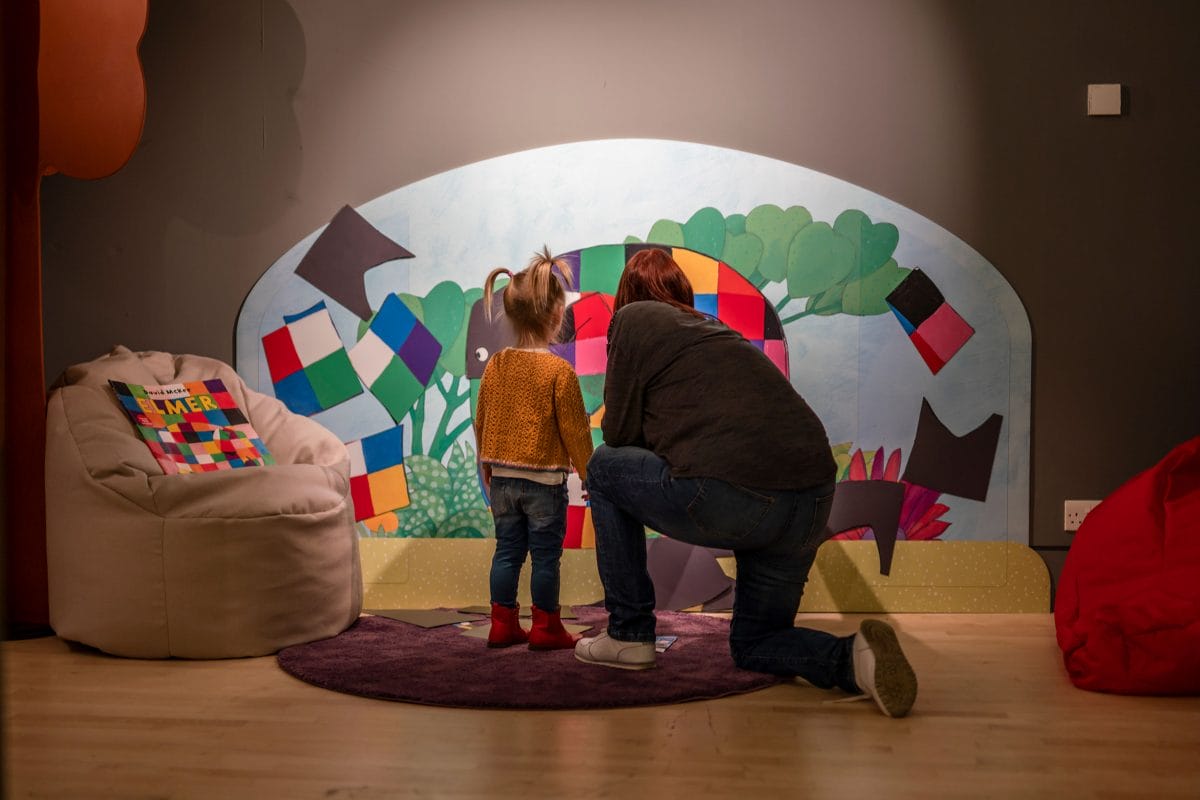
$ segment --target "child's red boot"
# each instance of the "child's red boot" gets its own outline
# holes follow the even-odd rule
[[[533,650],[553,650],[574,648],[578,637],[568,632],[561,623],[559,609],[552,612],[542,610],[535,605],[532,609],[532,617],[533,621],[529,636],[529,647]]]
[[[521,628],[519,621],[519,608],[511,608],[492,602],[491,623],[488,635],[487,647],[492,648],[505,647],[516,644],[521,644],[528,641],[528,635],[525,630]]]

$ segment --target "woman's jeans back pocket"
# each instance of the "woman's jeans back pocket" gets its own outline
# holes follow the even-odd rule
[[[760,494],[744,487],[711,478],[693,479],[696,486],[696,494],[687,506],[687,514],[694,524],[711,542],[695,542],[711,546],[734,547],[741,543],[757,529],[776,501],[773,497]]]
[[[827,527],[834,496],[832,491],[829,494],[815,498],[813,508],[813,516],[804,545],[805,549],[816,549],[834,534]]]

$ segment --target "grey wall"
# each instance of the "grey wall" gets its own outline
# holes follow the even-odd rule
[[[1189,0],[1132,2],[917,0],[611,0],[607,2],[314,0],[153,0],[142,52],[150,96],[143,144],[122,172],[94,183],[54,177],[43,183],[47,373],[100,354],[113,344],[231,358],[238,305],[262,272],[295,242],[326,222],[342,203],[355,206],[420,178],[495,155],[569,141],[613,137],[651,137],[697,141],[763,154],[825,172],[889,197],[938,223],[974,247],[1006,276],[1028,308],[1034,336],[1032,539],[1056,566],[1070,538],[1060,530],[1063,499],[1102,497],[1200,429],[1200,339],[1191,320],[1200,282],[1196,241],[1200,75],[1200,5]],[[1130,112],[1120,119],[1085,116],[1086,84],[1120,81],[1129,87]]]

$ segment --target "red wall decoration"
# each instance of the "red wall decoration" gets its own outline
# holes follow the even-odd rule
[[[41,176],[58,172],[74,177],[94,179],[112,174],[127,162],[139,141],[145,118],[146,90],[137,48],[146,26],[148,0],[20,0],[5,4],[3,29],[5,138],[4,145],[4,427],[7,615],[10,629],[47,624],[44,488],[45,387],[40,252],[39,184]]]

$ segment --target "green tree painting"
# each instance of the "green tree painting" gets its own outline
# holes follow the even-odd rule
[[[899,240],[898,228],[887,222],[872,223],[866,213],[851,208],[839,214],[832,225],[814,219],[802,205],[784,209],[770,204],[757,206],[747,214],[734,213],[726,216],[711,206],[699,210],[683,223],[663,218],[653,224],[644,240],[630,235],[625,243],[647,242],[684,247],[707,254],[730,265],[762,291],[772,284],[786,284],[786,295],[775,304],[784,326],[807,316],[843,314],[870,316],[887,313],[886,297],[910,271],[897,265],[893,255]]]

